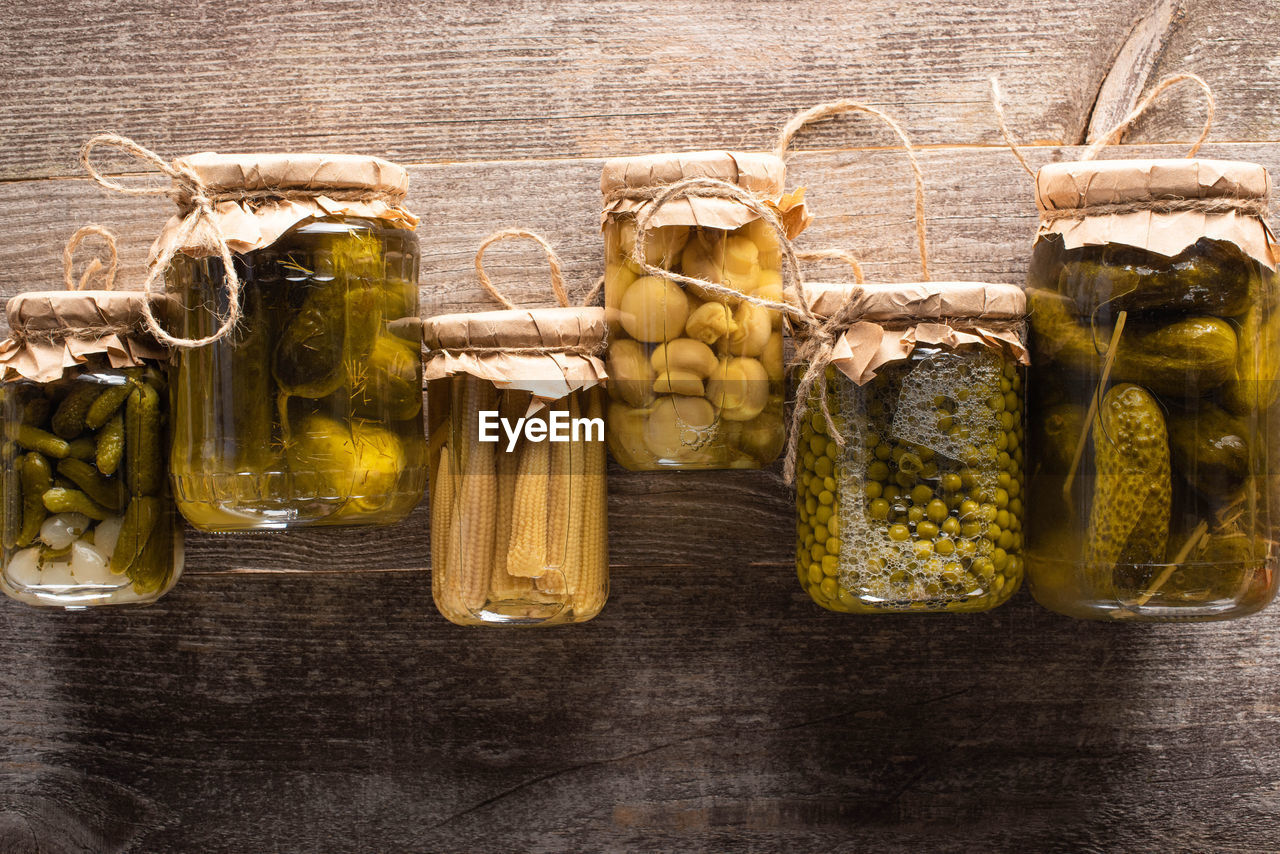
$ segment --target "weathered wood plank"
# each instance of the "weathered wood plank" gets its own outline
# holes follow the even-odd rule
[[[1011,100],[1010,118],[1020,138],[1068,145],[1082,140],[1091,106],[1113,58],[1150,5],[1146,0],[909,2],[878,0],[855,4],[787,0],[733,5],[647,0],[489,5],[455,1],[422,8],[305,0],[250,6],[211,6],[191,0],[161,4],[136,0],[96,7],[68,21],[64,4],[40,0],[0,11],[0,66],[6,70],[0,109],[6,144],[0,152],[0,179],[75,174],[78,146],[90,133],[115,129],[172,156],[196,150],[293,149],[366,151],[409,162],[604,156],[668,149],[766,147],[791,112],[834,97],[862,98],[890,110],[925,145],[996,141],[985,78],[998,69]],[[1197,1],[1170,41],[1159,68],[1200,70],[1220,92],[1219,139],[1275,140],[1280,136],[1280,117],[1257,107],[1280,82],[1280,69],[1272,61],[1278,44],[1267,3]],[[884,144],[885,134],[868,121],[846,120],[805,135],[803,147]],[[1157,128],[1135,130],[1135,140],[1185,139],[1189,128],[1175,111]]]
[[[0,641],[9,652],[0,674],[0,811],[9,823],[8,850],[25,851],[23,832],[56,851],[169,851],[574,850],[1181,851],[1275,851],[1280,732],[1276,658],[1267,653],[1280,639],[1280,613],[1219,625],[1114,626],[1057,619],[1022,597],[990,614],[970,617],[859,619],[824,613],[805,598],[786,567],[638,568],[616,575],[611,605],[596,621],[572,630],[519,633],[457,629],[433,614],[423,572],[363,576],[207,576],[191,579],[155,607],[130,612],[51,614],[0,604]]]

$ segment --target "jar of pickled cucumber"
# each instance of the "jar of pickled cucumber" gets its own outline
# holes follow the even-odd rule
[[[166,354],[144,330],[139,292],[81,291],[22,294],[6,305],[11,336],[0,348],[4,379],[0,394],[0,417],[3,421],[3,560],[0,587],[8,596],[28,604],[71,608],[153,602],[170,590],[183,570],[182,524],[170,496],[166,453],[168,444]]]
[[[1025,304],[1021,289],[1011,285],[972,283],[919,283],[897,285],[805,284],[804,294],[817,318],[857,318],[832,328],[832,346],[814,350],[802,335],[797,345],[814,385],[796,416],[799,429],[795,466],[797,526],[796,568],[801,585],[825,608],[844,613],[975,612],[1001,605],[1016,591],[1023,577],[1023,410],[1026,351],[1023,343]]]
[[[588,307],[500,311],[440,316],[424,321],[428,407],[433,596],[438,609],[450,621],[464,625],[551,625],[588,621],[600,611],[608,595],[607,521],[601,352],[606,330],[603,310]]]
[[[1028,575],[1033,595],[1046,607],[1076,617],[1100,619],[1206,620],[1244,616],[1263,608],[1276,594],[1275,478],[1271,463],[1280,415],[1280,321],[1274,240],[1263,221],[1270,183],[1265,168],[1249,162],[1187,160],[1059,162],[1040,169],[1036,183],[1041,222],[1033,250],[1028,290],[1034,360],[1030,415],[1033,464],[1029,472]]]
[[[773,155],[721,152],[700,152],[620,158],[606,162],[600,182],[605,201],[602,223],[605,245],[605,296],[610,332],[608,358],[610,403],[607,430],[609,447],[619,463],[630,470],[760,468],[772,462],[782,449],[784,388],[782,314],[757,302],[781,303],[783,295],[782,252],[778,233],[756,210],[735,200],[692,193],[652,211],[656,191],[691,177],[718,179],[734,185],[770,207],[786,226],[788,236],[795,236],[807,221],[799,195],[783,195],[785,165]],[[757,300],[753,302],[646,271],[645,265],[715,285]],[[642,261],[635,256],[637,219],[649,213]]]
[[[179,341],[173,376],[172,473],[178,507],[192,525],[211,532],[342,524],[389,524],[404,518],[420,500],[426,481],[418,307],[416,219],[402,207],[408,177],[402,168],[376,158],[345,155],[198,155],[176,160],[184,210],[169,222],[152,255],[172,258],[165,273],[172,306],[166,327]],[[232,252],[236,292],[231,294],[223,255],[207,235],[215,228]],[[217,205],[207,212],[191,206],[192,184]],[[222,332],[233,299],[239,320]],[[188,228],[191,218],[204,216],[199,228]]]

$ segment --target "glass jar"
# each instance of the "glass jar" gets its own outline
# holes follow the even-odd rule
[[[619,463],[630,470],[760,468],[772,462],[782,450],[784,385],[782,319],[780,312],[648,273],[633,258],[637,215],[652,201],[643,194],[690,176],[719,178],[776,204],[785,218],[794,201],[783,198],[784,164],[772,155],[714,152],[620,158],[606,162],[603,174],[606,308],[610,325],[608,446]],[[647,264],[777,303],[783,298],[782,256],[777,233],[749,207],[724,199],[694,197],[671,204],[653,213],[644,248]]]
[[[1237,617],[1259,611],[1275,596],[1277,581],[1270,456],[1276,440],[1280,315],[1270,235],[1253,209],[1266,197],[1268,181],[1264,168],[1248,163],[1180,160],[1067,163],[1047,165],[1036,179],[1043,220],[1033,252],[1029,285],[1034,360],[1030,422],[1034,463],[1029,475],[1028,572],[1033,595],[1044,606],[1071,616],[1098,619],[1204,620]],[[1115,214],[1119,203],[1138,209]],[[1090,205],[1109,206],[1095,215]]]
[[[3,344],[4,383],[0,390],[0,417],[3,421],[3,559],[0,587],[8,596],[28,604],[71,608],[153,602],[172,589],[183,568],[182,526],[170,496],[167,472],[167,389],[162,350],[140,332],[142,294],[132,292],[27,293],[9,300],[8,313],[13,337]]]
[[[425,326],[428,360],[428,406],[433,596],[438,609],[448,620],[461,625],[552,625],[587,621],[602,609],[608,594],[607,516],[602,388],[585,377],[595,372],[573,348],[603,344],[604,318],[600,309],[553,309],[444,316],[428,319]],[[555,359],[547,355],[494,355],[488,346],[515,348],[562,347]]]
[[[797,571],[801,585],[824,608],[844,613],[967,612],[987,610],[1008,601],[1022,581],[1024,349],[1021,340],[1024,300],[1017,286],[972,283],[929,283],[912,285],[805,285],[818,317],[833,315],[845,298],[860,301],[863,311],[837,348],[848,348],[826,369],[802,410],[796,463]],[[818,403],[822,394],[845,447],[834,440]]]
[[[418,241],[402,217],[326,213],[313,209],[256,248],[234,254],[241,319],[229,335],[204,346],[179,350],[174,370],[172,471],[178,507],[192,525],[210,532],[341,524],[391,524],[405,517],[420,501],[426,482],[418,296]],[[167,328],[184,339],[212,336],[229,306],[222,259],[207,253],[176,253],[167,271],[168,290],[177,297]],[[211,182],[221,160],[197,162]],[[403,170],[378,160],[384,170],[404,178]]]

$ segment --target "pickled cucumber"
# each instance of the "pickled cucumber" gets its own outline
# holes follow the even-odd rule
[[[1166,323],[1131,320],[1124,326],[1110,375],[1112,381],[1139,383],[1157,394],[1195,398],[1221,385],[1235,375],[1238,345],[1237,336],[1230,323],[1219,318],[1206,316],[1177,319]],[[1035,354],[1079,374],[1096,375],[1100,373],[1112,332],[1111,326],[1098,325],[1094,331],[1070,313],[1069,302],[1059,295],[1037,290],[1028,290]]]
[[[176,575],[172,509],[160,495],[166,483],[160,451],[164,427],[158,389],[164,387],[161,373],[136,369],[116,373],[94,361],[82,374],[42,386],[39,398],[49,401],[49,406],[17,409],[16,398],[4,400],[6,424],[14,424],[20,414],[29,420],[13,433],[44,452],[31,449],[15,460],[16,502],[7,495],[4,508],[6,533],[4,590],[34,604],[63,604],[66,594],[75,605],[149,601],[167,587]],[[164,529],[144,567],[140,563],[125,581],[110,572],[113,560],[122,574],[137,555],[115,554],[122,522],[128,514],[126,481],[152,489],[156,530]],[[49,433],[55,418],[64,436]],[[142,472],[146,460],[151,458],[154,472]],[[127,445],[130,450],[126,466],[120,466]],[[135,397],[132,414],[127,400]]]
[[[1169,439],[1163,413],[1156,399],[1142,387],[1124,383],[1110,388],[1103,398],[1091,432],[1096,470],[1084,559],[1096,590],[1113,590],[1112,573],[1119,564],[1145,564],[1162,562],[1168,542],[1171,504],[1171,481]]]
[[[1247,422],[1210,403],[1204,403],[1194,412],[1176,413],[1169,417],[1169,437],[1174,465],[1204,497],[1227,503],[1236,494],[1251,471],[1259,471],[1265,461],[1258,458],[1260,447],[1251,438]]]
[[[194,525],[205,530],[226,531],[308,525],[364,523],[387,524],[404,517],[419,500],[426,480],[420,344],[413,339],[417,327],[416,240],[410,232],[363,220],[334,218],[304,223],[267,248],[235,256],[243,275],[243,321],[232,337],[180,358],[172,393],[175,416],[170,464],[181,511]],[[351,501],[357,483],[345,451],[333,472],[298,470],[317,447],[309,427],[317,418],[340,427],[340,435],[367,434],[362,425],[394,433],[392,458],[404,467],[394,477],[373,479],[391,489],[385,496],[362,492],[360,501]],[[192,304],[218,299],[222,266],[215,260],[177,258],[169,271],[170,286]],[[206,313],[187,313],[182,335],[208,335]],[[316,459],[328,459],[325,443]]]

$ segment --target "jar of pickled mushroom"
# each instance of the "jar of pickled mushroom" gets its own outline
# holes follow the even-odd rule
[[[437,316],[424,321],[429,437],[432,582],[435,605],[448,620],[461,625],[554,625],[588,621],[602,609],[608,596],[608,565],[603,392],[606,322],[601,308],[569,308],[561,284],[555,287],[564,308],[517,309],[491,287],[476,256],[481,281],[509,310]],[[545,240],[524,231],[494,234],[484,245],[511,236],[530,237],[543,245],[552,261],[553,281],[559,281],[558,262]]]
[[[780,304],[783,296],[783,254],[778,231],[761,213],[762,206],[779,219],[791,238],[808,223],[800,193],[784,195],[785,165],[773,155],[715,151],[619,158],[606,162],[600,182],[605,201],[602,223],[605,245],[605,297],[610,326],[608,444],[617,462],[630,470],[759,468],[770,464],[782,450],[784,393],[782,313],[761,303]],[[661,203],[663,189],[692,178],[718,180],[740,190],[754,202],[694,191]],[[637,220],[647,221],[641,257],[636,250]]]
[[[843,613],[974,612],[999,606],[1015,593],[1023,577],[1023,410],[1026,352],[1024,341],[1025,302],[1020,288],[1010,285],[961,282],[878,285],[806,284],[803,291],[813,313],[831,335],[827,345],[802,334],[797,343],[801,375],[813,383],[794,413],[797,532],[796,567],[800,582],[820,606]]]
[[[403,207],[408,175],[401,167],[374,157],[324,154],[197,154],[168,163],[144,150],[142,156],[171,175],[179,209],[152,248],[152,266],[165,271],[170,307],[163,338],[175,347],[171,467],[179,511],[198,529],[222,532],[315,525],[396,523],[420,501],[426,481],[418,304],[416,218]],[[136,149],[113,137],[89,143]],[[100,184],[116,186],[93,171]]]
[[[140,292],[78,291],[28,293],[11,298],[6,306],[11,337],[0,345],[4,378],[0,399],[0,417],[3,421],[3,564],[0,587],[8,596],[28,604],[71,608],[153,602],[171,589],[183,569],[182,524],[170,496],[167,463],[166,352],[144,330]]]
[[[1207,620],[1243,616],[1260,610],[1275,596],[1277,580],[1272,458],[1280,415],[1280,321],[1274,240],[1263,220],[1270,181],[1263,166],[1243,162],[1186,159],[1070,162],[1046,165],[1036,176],[1036,194],[1041,220],[1033,251],[1028,289],[1034,358],[1030,412],[1033,464],[1029,474],[1028,577],[1038,602],[1070,616],[1099,619]]]

